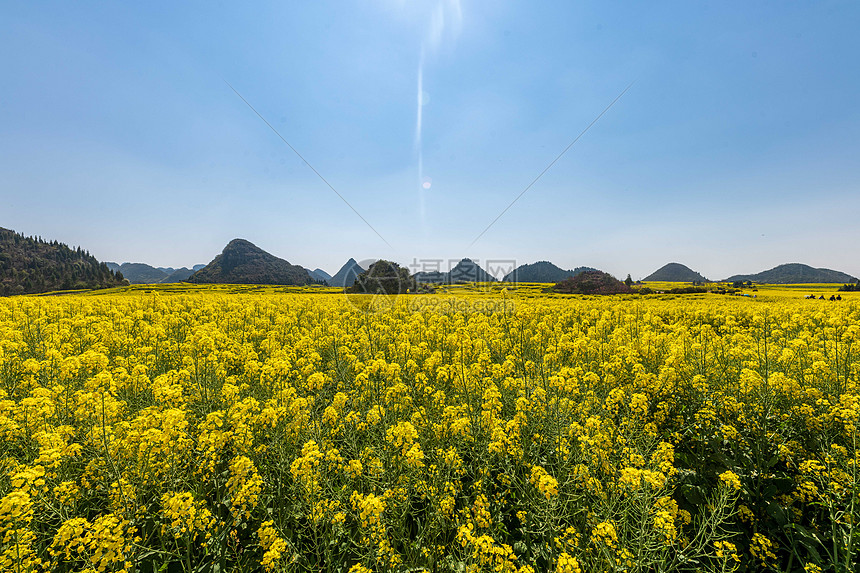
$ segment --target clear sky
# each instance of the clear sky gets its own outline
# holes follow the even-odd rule
[[[799,262],[860,275],[860,2],[629,2],[393,0],[233,3],[211,2],[2,2],[0,41],[0,226],[84,247],[101,260],[180,267],[209,262],[231,238],[242,237],[295,264],[336,272],[346,259],[389,258],[408,265],[415,259],[511,259],[520,264],[547,259],[562,267],[590,266],[640,279],[669,261],[682,262],[712,279],[764,270],[785,262]],[[633,81],[631,89],[474,244],[470,243]],[[224,83],[229,82],[368,221],[374,232]]]

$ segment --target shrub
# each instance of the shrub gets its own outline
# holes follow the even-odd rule
[[[415,281],[409,274],[408,270],[393,262],[385,260],[379,260],[358,276],[352,286],[347,288],[346,292],[351,293],[374,294],[404,294],[410,291],[414,292],[416,287]]]
[[[570,277],[556,284],[551,290],[558,293],[571,294],[607,295],[616,294],[625,294],[634,292],[630,287],[609,274],[602,271],[586,271],[574,277]]]

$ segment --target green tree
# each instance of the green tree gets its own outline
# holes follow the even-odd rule
[[[415,289],[415,282],[407,270],[396,263],[384,260],[379,260],[358,276],[352,286],[346,290],[350,293],[381,294],[404,294]]]

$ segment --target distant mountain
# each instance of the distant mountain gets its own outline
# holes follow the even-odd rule
[[[521,265],[505,276],[502,280],[506,282],[549,283],[557,283],[569,277],[575,276],[583,272],[597,270],[590,267],[578,267],[572,270],[563,270],[552,263],[547,261],[540,261],[535,263]]]
[[[204,264],[195,264],[194,266],[193,264],[192,270],[195,272],[205,268],[206,265]]]
[[[122,272],[124,277],[132,284],[179,283],[191,276],[194,271],[184,267],[177,269],[170,267],[156,267],[143,263],[124,263],[121,265],[114,262],[104,262],[113,272]],[[198,270],[206,266],[204,265],[195,265],[194,268]]]
[[[358,263],[351,257],[341,268],[336,274],[328,279],[326,279],[330,286],[341,287],[352,287],[357,277],[363,272],[367,270],[358,265]]]
[[[305,269],[270,254],[244,239],[234,239],[227,244],[221,253],[207,265],[190,276],[186,281],[192,283],[262,284],[303,285],[309,283],[311,279]]]
[[[123,263],[118,269],[131,284],[152,284],[161,282],[169,276],[169,273],[144,263]]]
[[[193,270],[184,267],[179,269],[175,269],[172,273],[165,278],[160,281],[162,283],[177,283],[182,282],[188,279],[194,272]]]
[[[445,284],[449,282],[449,274],[438,271],[422,271],[414,274],[413,278],[419,283]]]
[[[497,280],[469,258],[463,258],[448,274],[450,283],[472,282],[494,282]]]
[[[706,278],[682,264],[673,262],[665,265],[642,280],[647,281],[680,282],[708,282]]]
[[[332,277],[322,269],[317,268],[316,270],[305,269],[308,273],[311,278],[317,281],[325,281],[330,283]]]
[[[425,271],[415,273],[413,277],[417,283],[432,284],[451,284],[471,282],[494,282],[498,280],[488,273],[476,263],[467,257],[458,262],[456,266],[447,272],[435,271]]]
[[[54,241],[46,242],[40,238],[26,237],[11,230],[0,228],[0,295],[29,294],[59,290],[105,288],[126,284],[122,277],[117,275],[105,264],[98,261],[86,251],[80,248],[72,249],[65,244]]]
[[[749,281],[761,283],[780,284],[827,283],[846,283],[856,281],[856,278],[838,271],[822,268],[815,268],[801,263],[788,263],[756,274],[744,275],[736,275],[726,278],[724,282]]]

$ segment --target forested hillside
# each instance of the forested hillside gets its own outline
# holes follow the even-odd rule
[[[72,249],[65,244],[54,241],[45,241],[40,237],[26,237],[11,230],[0,228],[0,295],[29,294],[60,290],[102,288],[118,286],[126,283],[121,274],[116,274],[86,251],[79,247]]]

